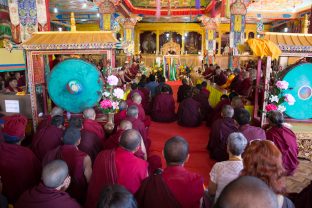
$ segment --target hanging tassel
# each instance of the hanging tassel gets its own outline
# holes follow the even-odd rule
[[[200,0],[196,0],[195,3],[195,5],[196,9],[200,9],[201,5],[200,7]]]
[[[156,0],[156,17],[158,20],[161,15],[161,4],[160,0]]]
[[[216,0],[213,0],[212,3],[211,17],[214,18],[216,15],[216,7],[215,9],[216,5]]]

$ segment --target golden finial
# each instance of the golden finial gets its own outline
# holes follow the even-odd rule
[[[71,31],[74,32],[76,31],[75,17],[73,12],[71,12],[71,16],[70,20],[71,24]]]
[[[307,34],[308,32],[309,23],[308,16],[306,13],[304,16],[302,27],[302,33],[303,33]]]

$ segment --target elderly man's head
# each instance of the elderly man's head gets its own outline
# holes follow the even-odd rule
[[[83,111],[83,115],[85,119],[95,120],[96,116],[95,110],[92,108],[88,108]]]
[[[140,94],[138,93],[133,93],[132,97],[132,101],[137,104],[141,104],[142,100],[142,98]]]
[[[223,118],[232,118],[234,114],[234,110],[232,106],[228,105],[225,105],[222,109],[221,114]]]
[[[165,143],[164,152],[164,156],[166,160],[167,165],[180,165],[184,164],[187,159],[189,155],[189,146],[186,140],[183,138],[179,136],[176,136],[171,138]]]
[[[284,118],[283,113],[282,113],[279,111],[270,111],[268,114],[268,118],[271,125],[279,127],[282,127],[284,122]]]
[[[128,129],[123,132],[120,138],[120,140],[119,145],[125,149],[132,152],[136,152],[139,148],[141,143],[142,138],[140,134],[137,130],[132,129]]]
[[[229,154],[233,155],[234,156],[240,156],[243,152],[247,145],[247,140],[243,134],[238,132],[233,132],[235,133],[231,133],[228,137],[227,144],[227,146]]]
[[[62,110],[61,108],[56,106],[55,108],[54,106],[50,114],[52,118],[53,117],[58,115],[59,116],[63,116],[64,110],[63,112],[63,108]]]
[[[126,115],[127,113],[127,117],[134,118],[138,118],[138,115],[139,111],[137,106],[133,105],[129,107],[128,107],[127,111]]]

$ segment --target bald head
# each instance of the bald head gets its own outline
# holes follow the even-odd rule
[[[189,146],[186,140],[183,138],[179,136],[176,136],[171,138],[165,143],[164,152],[164,156],[166,160],[167,165],[179,165],[184,163],[188,156],[189,150]]]
[[[121,130],[125,130],[132,129],[132,122],[131,122],[127,120],[122,120],[119,125],[119,127]]]
[[[83,112],[83,114],[84,118],[94,120],[96,116],[95,110],[92,108],[87,108],[89,109],[85,109]]]
[[[234,108],[244,108],[244,105],[242,99],[238,96],[237,96],[233,98],[231,102],[231,106]]]
[[[120,111],[123,110],[127,109],[128,105],[127,105],[126,101],[121,101],[119,104],[119,109]]]
[[[137,104],[141,104],[142,100],[142,98],[140,94],[138,93],[133,93],[132,97],[132,101]]]
[[[222,109],[222,113],[221,111],[222,117],[232,118],[234,114],[234,110],[232,106],[228,105],[225,105]]]
[[[138,116],[138,114],[139,110],[138,112],[138,107],[134,105],[133,105],[129,107],[128,106],[127,112],[127,116],[131,118],[137,118]]]
[[[214,207],[217,208],[274,208],[278,207],[276,194],[268,187],[268,185],[261,180],[255,177],[249,176],[243,176],[233,181],[224,188],[219,197]]]
[[[57,115],[62,116],[63,116],[64,111],[62,111],[64,110],[58,107],[54,107],[51,112],[50,115],[51,113],[51,117],[53,117]]]
[[[55,160],[51,162],[44,166],[42,173],[42,180],[45,186],[51,188],[56,188],[60,186],[64,181],[68,175],[68,167],[66,163],[64,161],[60,160]]]
[[[137,130],[131,129],[127,130],[125,130],[122,134],[120,140],[120,146],[128,150],[133,152],[136,151],[139,146],[141,142],[141,137],[140,133]]]

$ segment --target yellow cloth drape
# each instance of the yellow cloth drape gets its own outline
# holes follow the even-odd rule
[[[274,43],[271,41],[264,39],[260,39],[257,38],[253,39],[248,39],[247,42],[254,55],[262,58],[266,56],[271,56],[273,60],[278,58],[281,54],[282,53],[278,46]]]
[[[220,87],[224,89],[228,88],[235,77],[234,73],[233,75],[232,73],[228,78],[225,84]]]
[[[234,15],[234,31],[237,32],[241,32],[242,28],[242,16],[240,15]]]
[[[104,26],[104,30],[110,30],[111,28],[110,29],[111,21],[111,14],[104,14],[103,17]]]

